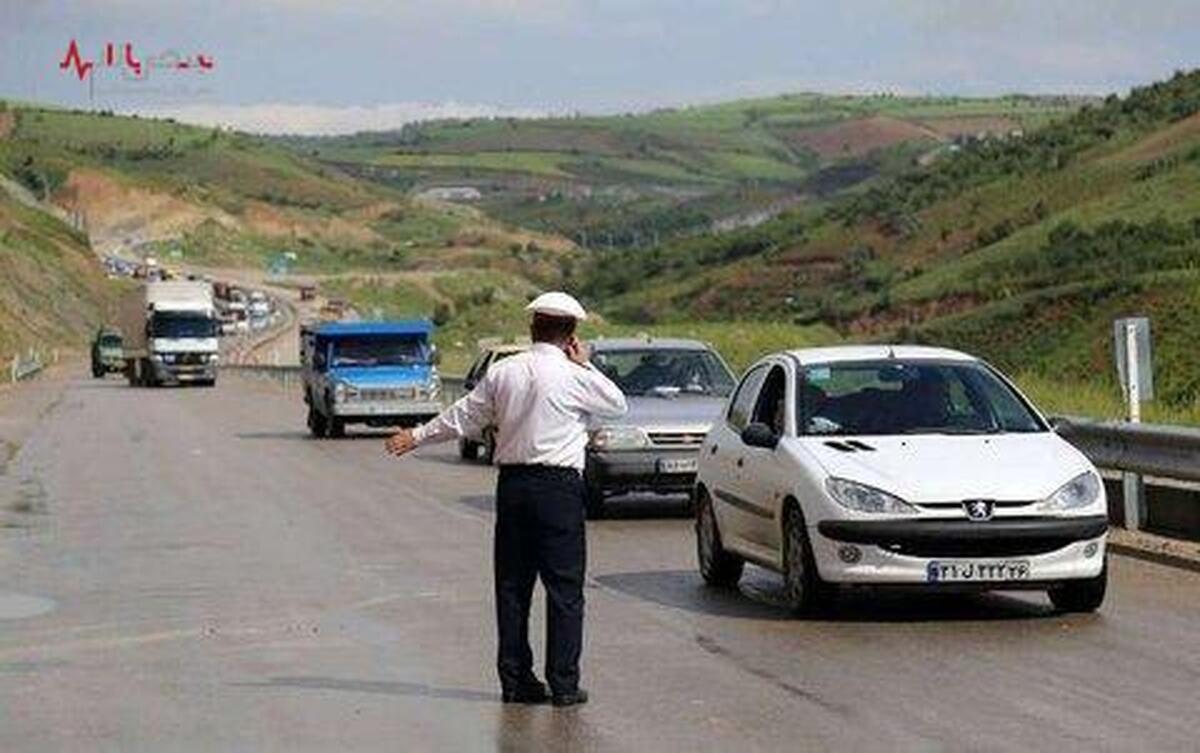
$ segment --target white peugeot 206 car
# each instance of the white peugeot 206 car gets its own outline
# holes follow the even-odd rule
[[[1105,595],[1106,498],[1102,481],[1090,461],[1057,434],[1009,381],[986,363],[958,351],[914,346],[847,346],[781,352],[762,359],[747,371],[702,445],[695,495],[698,565],[707,584],[735,585],[747,560],[783,574],[787,604],[798,612],[821,606],[843,585],[904,585],[943,590],[1045,589],[1056,608],[1066,611],[1094,611]]]

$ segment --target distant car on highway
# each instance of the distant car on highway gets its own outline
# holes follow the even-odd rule
[[[718,417],[735,380],[724,360],[704,342],[682,339],[640,338],[632,339],[603,339],[591,343],[593,364],[615,382],[625,393],[630,408],[624,417],[591,428],[584,472],[588,515],[593,518],[604,517],[608,497],[635,492],[685,495],[690,493],[696,476],[699,448],[710,427]]]
[[[305,402],[308,408],[307,424],[314,437],[340,437],[348,424],[364,424],[370,426],[412,426],[429,420],[441,411],[441,381],[436,367],[437,355],[431,340],[433,324],[425,320],[383,322],[333,322],[301,327],[301,360]]]
[[[123,340],[121,333],[117,330],[108,328],[100,328],[91,342],[91,373],[94,378],[103,378],[106,374],[114,372],[122,372],[125,367]]]
[[[1107,526],[1105,490],[1097,471],[1081,453],[1056,434],[1029,401],[991,366],[958,351],[910,346],[849,346],[780,352],[764,358],[747,371],[703,446],[695,494],[697,547],[700,572],[709,585],[735,585],[747,560],[782,573],[788,605],[799,611],[821,606],[845,585],[904,585],[936,590],[1046,589],[1053,604],[1063,611],[1093,611],[1102,604],[1106,588],[1105,550]]]
[[[471,391],[487,373],[491,366],[512,355],[528,350],[531,345],[527,342],[508,343],[497,341],[481,341],[479,355],[468,370],[464,378],[463,389],[467,392]],[[482,461],[490,465],[494,459],[495,443],[495,427],[485,427],[480,437],[464,437],[458,441],[460,456],[465,460],[474,460],[479,456],[482,449]]]

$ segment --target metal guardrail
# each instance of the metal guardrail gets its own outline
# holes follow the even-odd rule
[[[1200,428],[1168,425],[1140,424],[1116,421],[1104,421],[1072,416],[1052,417],[1052,422],[1058,434],[1078,448],[1098,467],[1184,481],[1200,481]]]
[[[14,355],[9,369],[11,382],[17,382],[30,378],[43,370],[46,366],[40,353],[31,348],[27,353]]]
[[[1097,420],[1073,416],[1057,416],[1050,419],[1057,433],[1079,449],[1098,467],[1178,480],[1200,482],[1200,428]],[[298,366],[249,365],[227,364],[222,369],[276,380],[289,387],[300,384],[302,369]],[[444,401],[449,404],[463,395],[463,377],[455,375],[442,375]]]

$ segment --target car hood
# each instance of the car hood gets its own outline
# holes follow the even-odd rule
[[[428,383],[433,373],[433,366],[426,364],[416,364],[407,366],[357,366],[335,367],[330,370],[330,375],[335,379],[357,387],[373,387],[398,386]]]
[[[958,436],[924,435],[876,437],[805,437],[798,440],[799,445],[810,453],[830,475],[873,486],[914,502],[942,502],[976,498],[1031,501],[1046,498],[1071,478],[1093,467],[1081,453],[1053,432],[1040,433]],[[856,449],[845,442],[860,443],[874,450]]]
[[[672,427],[689,428],[702,427],[705,431],[720,416],[726,398],[709,396],[686,395],[682,394],[674,397],[646,396],[632,396],[627,398],[628,412],[622,417],[614,421],[605,421],[606,424],[613,424],[667,428]]]

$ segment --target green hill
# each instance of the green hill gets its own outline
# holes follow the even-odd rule
[[[98,260],[88,247],[86,238],[52,215],[16,200],[4,187],[0,187],[0,365],[6,365],[14,354],[31,347],[82,346],[95,327],[103,321],[108,308],[115,300],[116,286],[106,280]]]
[[[932,155],[955,142],[985,133],[1003,137],[1072,113],[1085,99],[1017,96],[989,99],[944,97],[834,96],[807,93],[650,112],[634,115],[441,121],[407,126],[400,131],[327,138],[289,138],[284,143],[325,163],[386,184],[416,190],[449,186],[478,189],[478,205],[495,218],[567,236],[591,247],[640,246],[677,235],[704,230],[714,223],[754,222],[757,212],[833,193],[882,174],[890,174],[922,155]]]
[[[154,253],[169,259],[209,266],[262,267],[285,251],[295,255],[301,271],[338,272],[356,269],[398,270],[447,265],[475,266],[484,258],[508,256],[513,248],[567,250],[570,244],[503,225],[468,208],[414,200],[385,186],[365,181],[264,140],[240,133],[189,126],[171,121],[115,116],[110,113],[13,106],[5,109],[0,136],[0,172],[80,218],[93,245],[100,253]],[[554,259],[533,259],[533,267],[554,263]]]
[[[980,141],[925,167],[915,167],[825,207],[803,208],[753,229],[675,242],[648,250],[598,254],[585,286],[615,317],[643,322],[743,318],[827,323],[850,339],[936,342],[971,350],[1018,374],[1068,409],[1086,394],[1096,410],[1116,411],[1110,348],[1112,317],[1130,314],[1150,315],[1154,328],[1158,386],[1164,410],[1200,415],[1200,356],[1194,346],[1200,287],[1200,72],[1191,72],[1088,107],[1070,117],[1015,138]]]

